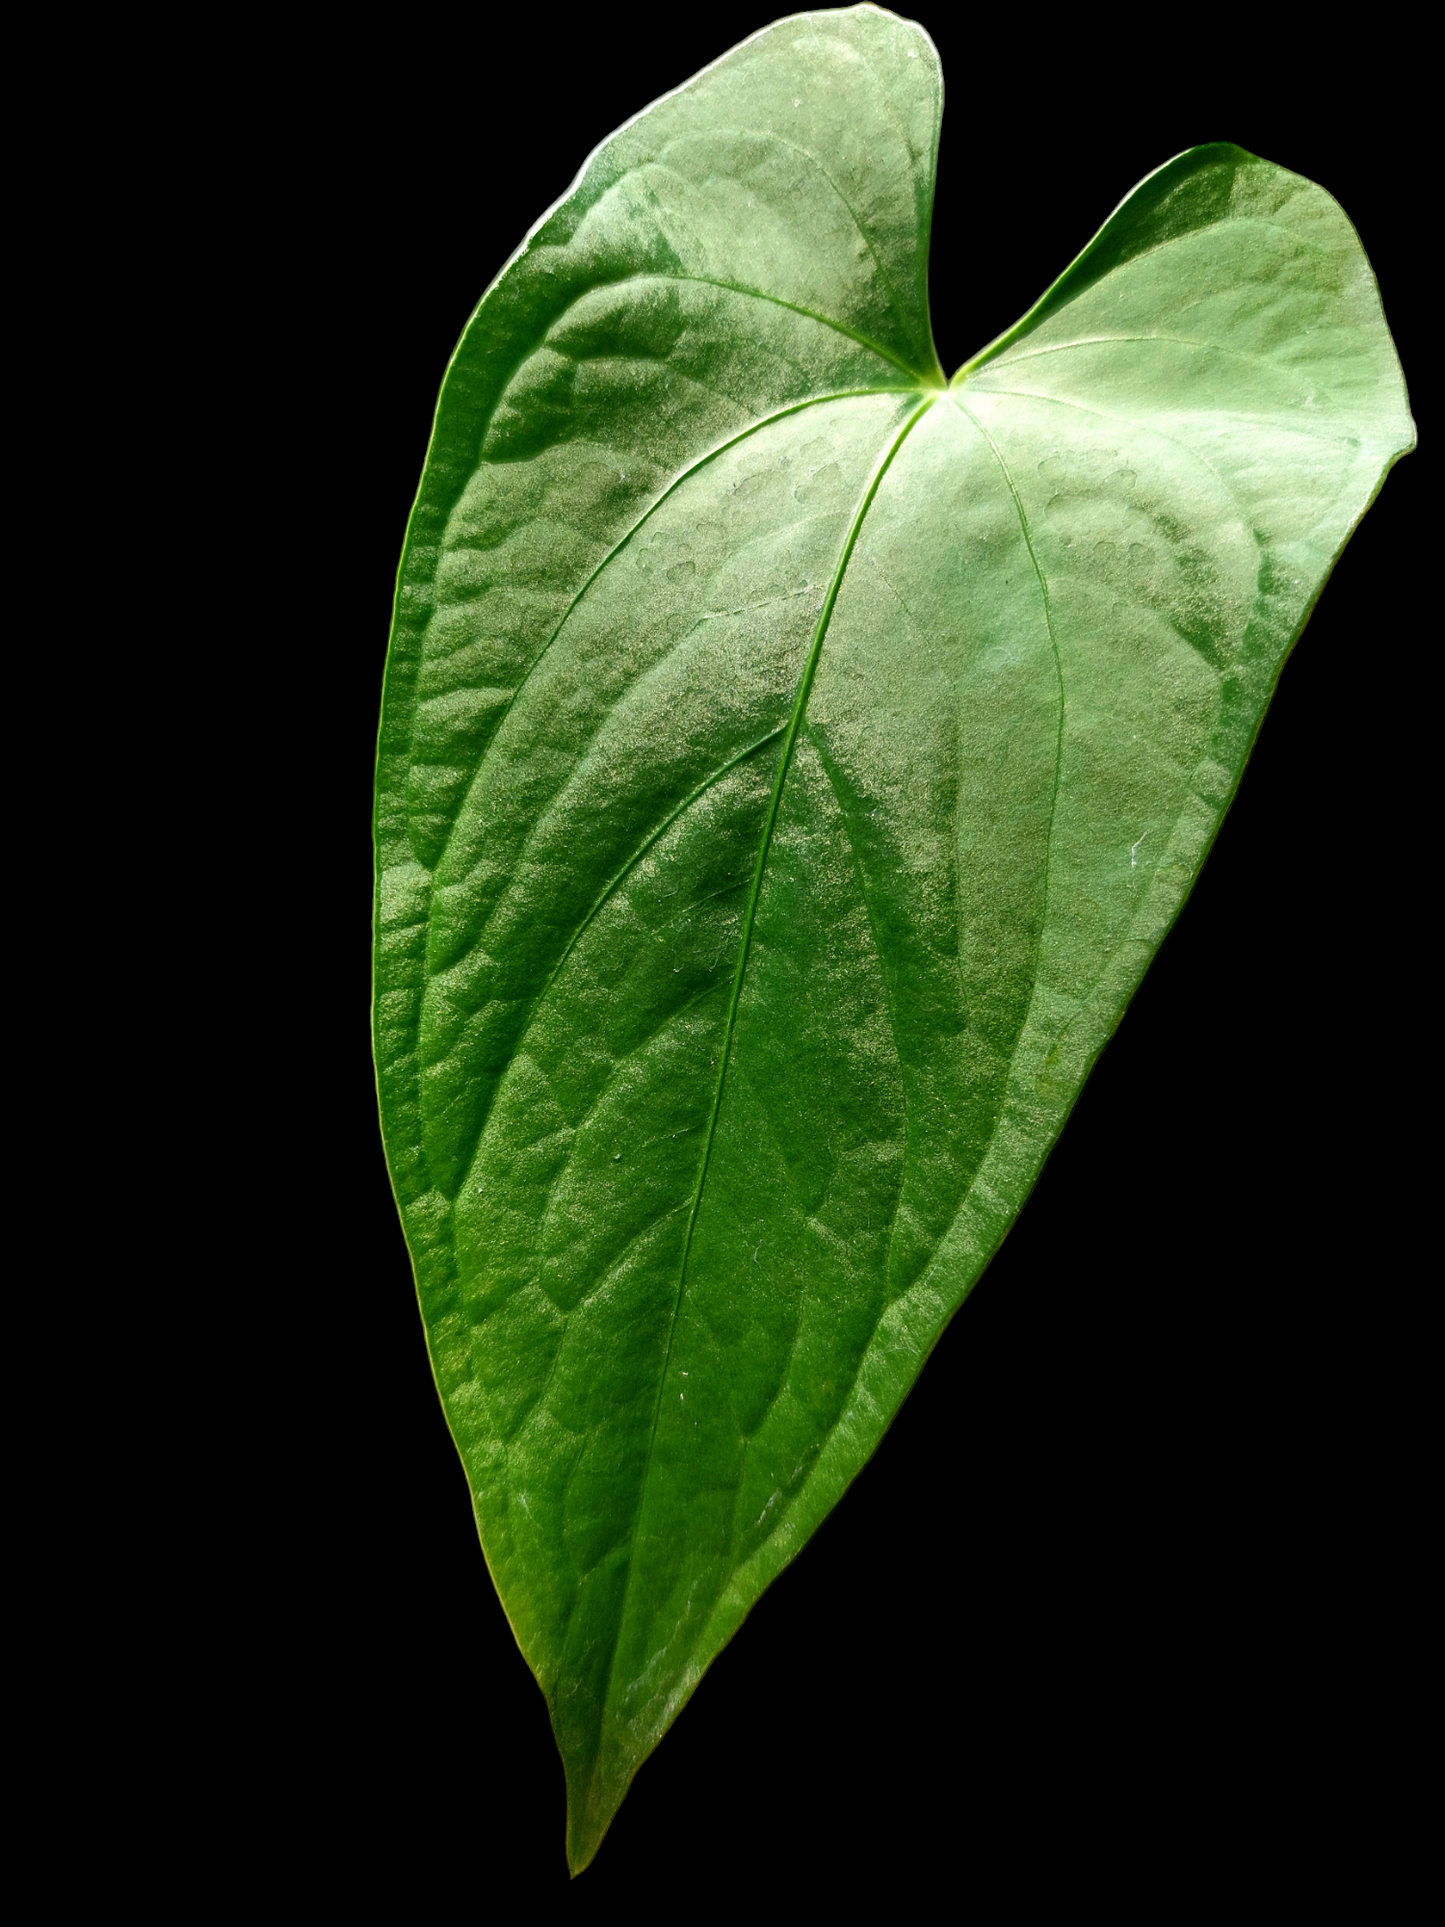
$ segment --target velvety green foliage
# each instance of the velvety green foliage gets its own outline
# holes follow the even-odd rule
[[[931,1347],[1003,1237],[1211,844],[1284,659],[1346,538],[1412,433],[1371,270],[1343,213],[1321,188],[1229,145],[1193,149],[1145,180],[1027,318],[946,384],[932,349],[925,276],[942,82],[928,37],[894,15],[863,7],[788,18],[742,45],[606,141],[487,292],[450,366],[402,567],[380,750],[377,1041],[385,1131],[439,1384],[501,1598],[549,1702],[569,1781],[571,1863],[588,1861],[635,1772],[761,1591],[800,1548],[875,1447]]]

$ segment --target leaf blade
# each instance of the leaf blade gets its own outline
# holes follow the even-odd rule
[[[763,303],[716,251],[749,228],[732,189],[765,183],[789,142],[678,133],[697,83],[669,98],[665,141],[630,122],[567,213],[551,216],[485,300],[449,381],[402,587],[379,786],[387,924],[378,967],[378,1050],[388,1142],[444,1400],[473,1487],[488,1558],[522,1646],[547,1692],[569,1776],[569,1856],[585,1865],[635,1771],[740,1619],[856,1473],[1008,1225],[1203,858],[1292,637],[1408,420],[1378,306],[1349,324],[1373,360],[1375,390],[1328,413],[1338,486],[1311,483],[1292,368],[1252,312],[1209,323],[1227,344],[1060,338],[1110,294],[1130,315],[1179,292],[1162,268],[1215,229],[1238,184],[1320,229],[1319,192],[1231,148],[1179,157],[1127,202],[1057,288],[936,402],[921,278],[932,177],[908,139],[889,221],[858,218],[862,163],[844,126],[835,226],[816,215],[828,269],[797,270],[797,226],[765,233],[761,257],[782,280]],[[928,43],[891,17],[861,10],[782,23],[738,52],[767,66],[759,116],[786,114],[819,43],[924,72]],[[497,348],[526,305],[506,276],[583,235],[586,268],[533,276],[521,362]],[[1183,292],[1289,281],[1255,234],[1232,283],[1217,248]],[[662,213],[642,241],[616,235],[638,175]],[[1261,585],[1259,519],[1300,578]],[[726,207],[699,244],[699,182],[723,180]],[[1232,360],[1260,362],[1247,421]]]

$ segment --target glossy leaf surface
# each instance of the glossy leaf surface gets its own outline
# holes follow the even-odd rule
[[[1004,1235],[1209,848],[1286,655],[1347,536],[1413,434],[1372,274],[1347,219],[1322,189],[1229,145],[1192,149],[1142,183],[1031,313],[946,385],[932,350],[925,277],[942,78],[924,33],[865,6],[779,21],[630,122],[601,147],[488,291],[450,365],[402,567],[380,748],[377,1034],[384,1128],[442,1398],[470,1480],[486,1554],[518,1639],[547,1696],[569,1781],[569,1858],[585,1865],[637,1769],[760,1592],[796,1553],[874,1448],[932,1346]]]

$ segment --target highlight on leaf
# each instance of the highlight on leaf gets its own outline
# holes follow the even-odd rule
[[[934,1344],[1004,1236],[1212,843],[1283,663],[1337,557],[1413,430],[1373,276],[1347,218],[1322,188],[1229,144],[1192,148],[1143,181],[1021,322],[945,381],[930,335],[926,266],[943,83],[933,45],[915,24],[868,5],[792,16],[755,35],[604,141],[486,292],[450,364],[401,566],[378,763],[376,1045],[384,1134],[438,1383],[500,1597],[547,1699],[567,1775],[569,1861],[586,1866],[635,1774],[760,1593],[800,1549],[874,1449]]]

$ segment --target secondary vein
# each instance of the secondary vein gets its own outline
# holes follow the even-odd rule
[[[1002,475],[1014,504],[1024,542],[1039,585],[1048,636],[1055,667],[1059,701],[1059,714],[1056,744],[1054,783],[1045,848],[1051,851],[1054,821],[1060,784],[1064,725],[1065,693],[1061,661],[1055,632],[1048,584],[1036,553],[1026,512],[1010,471],[991,435],[955,391],[949,395],[955,406],[968,419],[985,441]],[[1047,880],[1046,876],[1044,920],[1047,924]]]
[[[1062,758],[1064,712],[1064,686],[1046,579],[1035,552],[1026,514],[1011,474],[991,436],[955,391],[951,390],[948,397],[985,440],[1009,490],[1019,521],[1022,535],[1039,584],[1047,630],[1054,659],[1059,692],[1059,722],[1056,740],[1054,783],[1046,847],[1051,851],[1053,822],[1059,793]],[[885,1280],[885,1293],[868,1340],[859,1354],[848,1397],[856,1389],[888,1305]],[[779,1511],[768,1537],[774,1537],[807,1490],[813,1475],[811,1471],[798,1489]],[[820,1463],[828,1442],[837,1431],[850,1407],[845,1398],[819,1452],[815,1467]],[[934,1255],[907,1290],[914,1291],[930,1276],[936,1261],[940,1239],[934,1245]],[[1002,1104],[978,1168],[981,1169],[1007,1110],[1006,1104]],[[977,1169],[965,1192],[965,1199],[973,1192],[978,1176]],[[1046,879],[1044,916],[1041,931],[1047,924],[1047,883]],[[759,1558],[766,1540],[749,1557]],[[911,419],[904,432],[914,424]]]
[[[1197,338],[1153,333],[1133,336],[1101,335],[1047,346],[1018,354],[1002,351],[992,365],[1011,366],[1028,360],[1089,347],[1108,345],[1131,345],[1149,342],[1197,349],[1218,354],[1231,359],[1241,359],[1267,367],[1282,375],[1297,372],[1273,359]]]
[[[698,783],[644,839],[604,887],[573,932],[544,983],[532,1001],[512,1051],[519,1051],[551,988],[582,936],[632,871],[680,817],[733,770],[783,733],[785,725],[780,725],[748,745]],[[459,1191],[465,1188],[471,1178],[500,1086],[495,1086],[476,1127],[474,1146]]]
[[[580,603],[618,554],[634,539],[644,525],[692,475],[751,436],[781,420],[817,405],[891,392],[906,393],[912,391],[869,388],[813,396],[757,419],[687,465],[643,510],[588,574],[510,695],[494,727],[491,742],[495,744],[511,711]],[[432,869],[434,877],[440,877],[472,793],[488,760],[485,753],[461,804],[457,810]]]
[[[653,278],[717,287],[722,290],[761,300],[825,326],[862,346],[898,368],[917,382],[930,383],[938,379],[938,373],[921,373],[905,361],[868,337],[828,316],[776,295],[741,284],[704,276],[675,273],[662,273]]]

